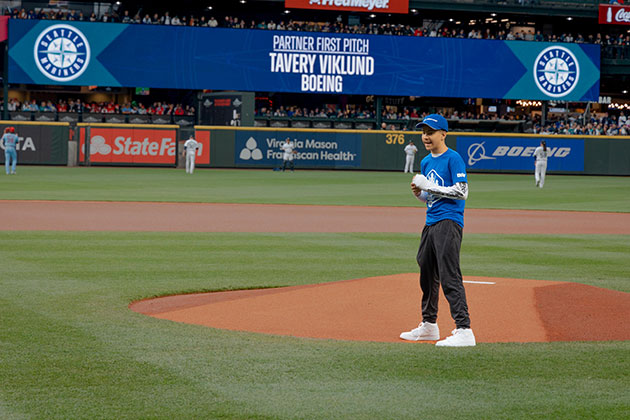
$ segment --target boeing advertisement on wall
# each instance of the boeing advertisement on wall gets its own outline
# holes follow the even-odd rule
[[[9,23],[9,79],[10,83],[114,86],[163,88],[376,95],[492,98],[581,101],[597,101],[599,97],[600,45],[399,36],[388,36],[191,27],[80,22],[65,22],[11,19]]]
[[[458,136],[456,142],[456,148],[466,164],[467,169],[490,170],[519,170],[534,171],[535,158],[533,154],[543,138],[538,139],[529,137],[488,137]],[[584,139],[578,139],[544,138],[549,152],[547,168],[549,171],[578,172],[584,171]]]
[[[361,134],[351,134],[339,132],[276,131],[272,130],[258,131],[240,130],[235,132],[235,154],[234,161],[236,165],[259,166],[282,166],[284,153],[281,146],[287,138],[295,145],[294,163],[296,167],[357,168],[361,166]]]

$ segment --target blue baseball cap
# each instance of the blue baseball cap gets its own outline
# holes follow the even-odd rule
[[[435,130],[443,130],[448,132],[448,123],[446,119],[442,116],[438,114],[430,114],[424,118],[421,122],[416,125],[415,129],[421,129],[424,124],[430,127]]]

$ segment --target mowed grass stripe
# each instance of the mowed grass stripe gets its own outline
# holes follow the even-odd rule
[[[411,194],[409,187],[411,176],[400,172],[331,171],[298,170],[293,173],[283,173],[270,170],[238,170],[198,169],[191,177],[183,169],[163,168],[85,167],[71,168],[61,167],[21,166],[18,176],[2,178],[0,185],[1,199],[42,200],[146,201],[334,205],[389,206],[419,206],[418,202]],[[548,175],[544,190],[535,188],[533,175],[469,174],[470,193],[467,208],[524,209],[630,212],[630,182],[627,177],[608,177]]]

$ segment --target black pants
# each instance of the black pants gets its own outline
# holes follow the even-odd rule
[[[294,161],[292,160],[284,160],[283,163],[282,171],[286,171],[285,170],[288,164],[292,172],[294,169]]]
[[[420,286],[423,294],[422,299],[422,309],[423,321],[435,323],[437,319],[438,309],[439,288],[441,284],[445,296],[449,304],[452,317],[455,321],[457,328],[470,328],[470,321],[460,265],[460,251],[462,239],[462,228],[456,222],[447,219],[430,226],[425,226],[422,232],[421,240],[417,256],[417,261],[420,267]]]

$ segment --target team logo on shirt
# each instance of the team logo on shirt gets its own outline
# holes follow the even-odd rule
[[[430,181],[434,183],[439,186],[444,186],[444,179],[433,169],[427,174],[426,178]],[[429,193],[427,197],[427,205],[429,208],[433,206],[433,204],[442,199],[440,197],[436,196],[430,193]]]
[[[578,82],[580,73],[579,64],[574,54],[567,48],[560,46],[553,46],[545,49],[540,53],[534,62],[533,74],[536,84],[541,91],[545,94],[552,97],[563,97],[570,93],[576,86]]]
[[[65,82],[73,80],[80,76],[86,69],[90,60],[90,47],[87,39],[82,32],[72,26],[64,24],[57,24],[49,27],[42,31],[36,40],[34,50],[34,56],[37,67],[47,78],[60,82]]]

